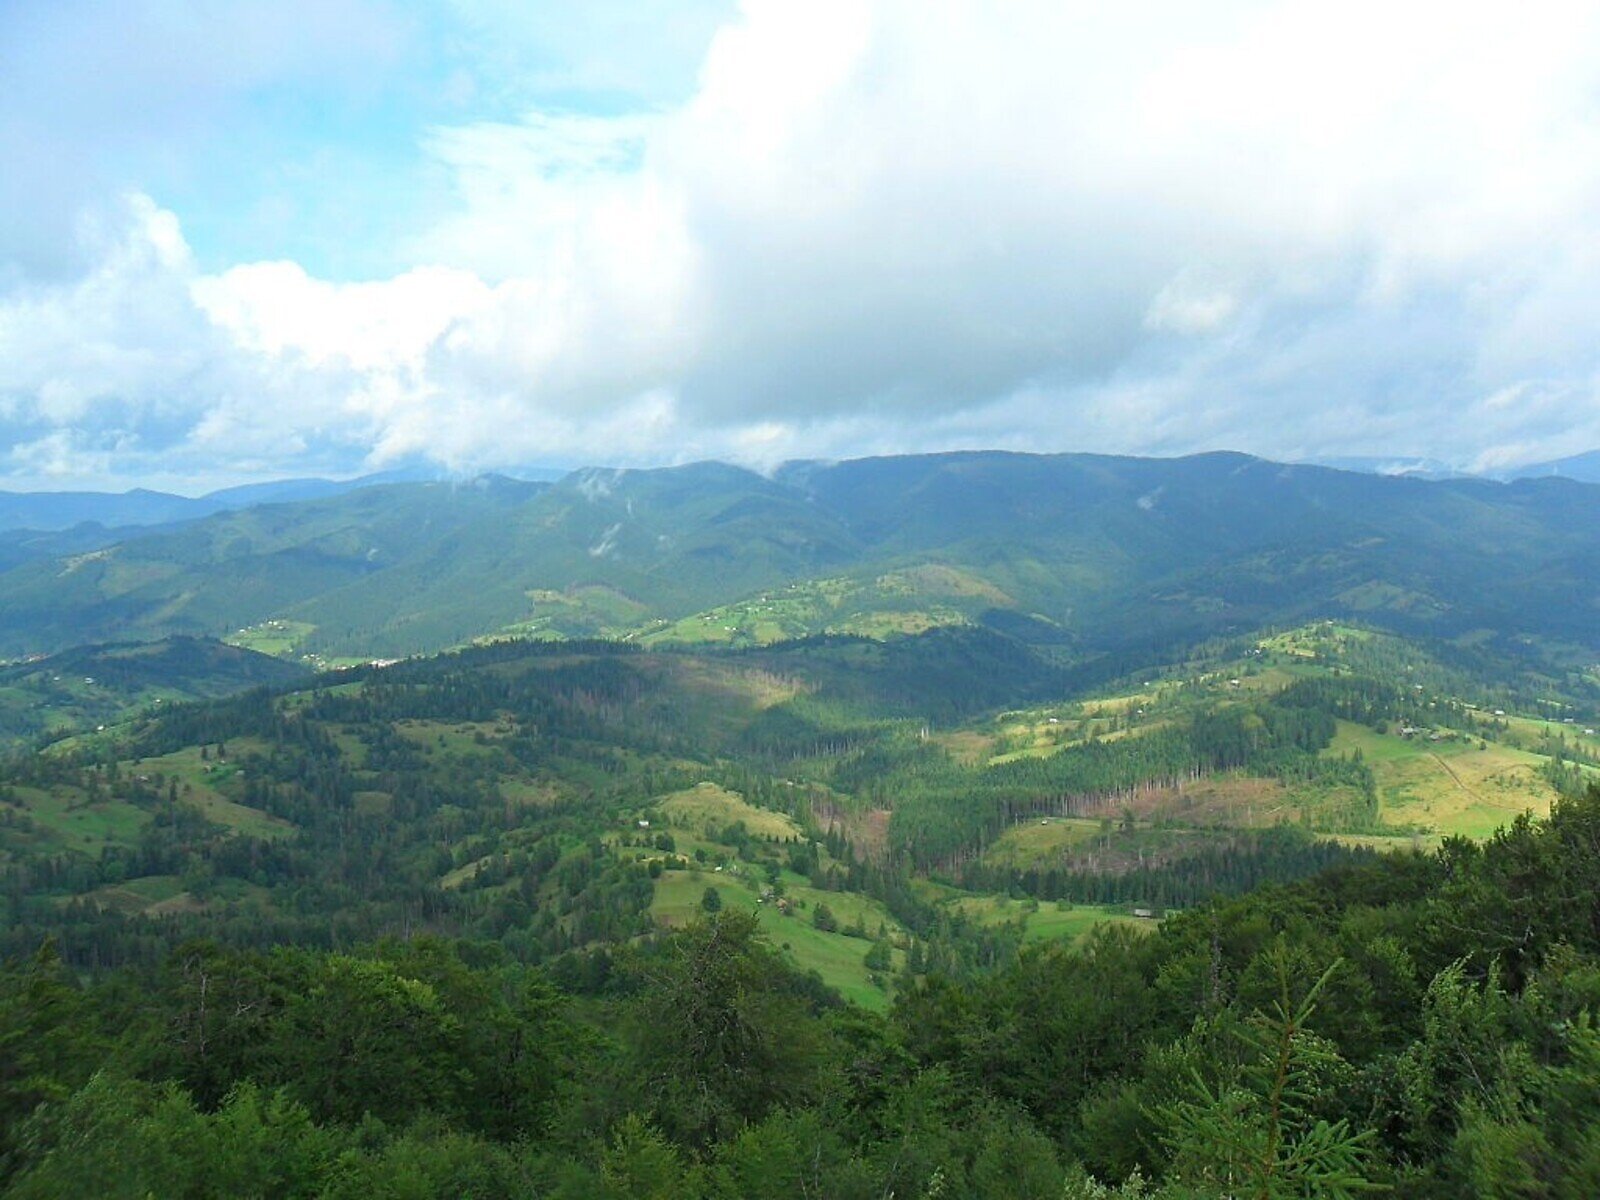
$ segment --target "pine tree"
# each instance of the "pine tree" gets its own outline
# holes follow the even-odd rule
[[[1268,952],[1278,976],[1279,995],[1270,1012],[1258,1013],[1237,1033],[1245,1052],[1239,1066],[1223,1068],[1215,1081],[1195,1072],[1191,1093],[1157,1113],[1174,1154],[1174,1176],[1183,1183],[1216,1190],[1229,1200],[1297,1200],[1306,1196],[1345,1200],[1377,1188],[1366,1176],[1371,1157],[1368,1132],[1354,1132],[1345,1120],[1330,1122],[1311,1111],[1318,1093],[1315,1077],[1343,1064],[1333,1047],[1307,1030],[1318,996],[1340,964],[1331,965],[1298,1003],[1291,996],[1289,953],[1282,938]]]

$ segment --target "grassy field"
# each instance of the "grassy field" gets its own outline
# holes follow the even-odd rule
[[[63,849],[70,849],[96,857],[108,844],[132,844],[151,819],[149,814],[129,802],[113,799],[91,802],[76,788],[40,788],[17,786],[11,789],[21,808]]]
[[[902,610],[879,610],[830,616],[827,611],[808,604],[796,612],[796,606],[750,603],[721,607],[655,628],[644,635],[645,642],[702,645],[764,645],[823,631],[857,635],[882,640],[890,637],[917,634],[936,627],[965,623],[965,618],[957,610],[940,607]]]
[[[506,857],[497,853],[484,856],[448,871],[439,878],[439,886],[446,890],[454,890],[471,880],[483,868]]]
[[[834,578],[804,582],[697,613],[653,629],[641,639],[649,643],[676,643],[694,645],[763,644],[800,636],[824,628],[858,584],[848,579]]]
[[[815,928],[808,912],[785,914],[772,905],[761,905],[756,911],[763,931],[775,946],[804,970],[816,970],[826,984],[836,989],[849,1001],[871,1010],[882,1010],[888,1007],[890,995],[888,989],[872,983],[872,974],[861,961],[874,944],[872,940],[821,931]],[[904,954],[897,950],[891,953],[891,975],[903,966]]]
[[[570,637],[619,636],[637,629],[648,613],[647,607],[615,589],[599,585],[580,585],[564,590],[534,589],[526,593],[530,614],[524,619],[506,626],[483,640],[509,636],[522,638],[559,640]]]
[[[1098,820],[1051,817],[1020,823],[1005,831],[984,853],[986,863],[1024,870],[1039,866],[1058,863],[1065,854],[1101,835],[1101,824]]]
[[[1546,816],[1555,797],[1554,789],[1538,772],[1545,760],[1539,755],[1488,742],[1473,740],[1433,742],[1420,737],[1404,738],[1342,721],[1329,752],[1346,754],[1359,750],[1376,777],[1380,801],[1379,819],[1391,826],[1414,829],[1424,833],[1485,838],[1524,811]]]
[[[847,633],[878,639],[920,633],[935,627],[968,623],[973,612],[992,607],[1010,607],[1011,599],[985,580],[944,564],[927,564],[863,579],[836,577],[796,583],[670,622],[661,622],[640,631],[640,640],[650,644],[671,643],[698,645],[760,645],[821,632]]]
[[[1062,747],[1094,737],[1106,737],[1118,722],[1138,718],[1155,705],[1162,692],[1158,689],[1143,689],[1139,692],[1096,698],[1080,702],[1061,703],[1005,712],[995,719],[991,737],[994,748],[991,761],[998,763],[1018,758],[1053,754]]]
[[[702,900],[708,887],[716,887],[725,906],[755,910],[762,929],[775,948],[786,954],[801,970],[816,970],[823,980],[852,1002],[876,1011],[888,1007],[889,993],[874,983],[862,960],[874,941],[837,932],[825,932],[812,925],[815,903],[824,902],[833,910],[843,930],[860,919],[873,936],[881,924],[891,936],[903,936],[903,930],[881,904],[857,895],[815,891],[807,887],[789,888],[789,898],[796,903],[792,914],[785,914],[774,904],[759,903],[755,872],[746,866],[738,875],[711,870],[667,871],[657,880],[651,914],[660,924],[678,928],[702,914]],[[899,950],[893,953],[894,970],[904,962]]]
[[[1313,660],[1334,657],[1348,644],[1371,641],[1373,635],[1370,631],[1329,621],[1324,621],[1292,629],[1263,639],[1259,644],[1260,649],[1292,657]]]
[[[1546,739],[1561,739],[1576,751],[1600,758],[1600,733],[1595,732],[1597,726],[1562,721],[1514,716],[1498,718],[1506,722],[1510,732],[1528,743],[1537,744]]]
[[[710,783],[701,783],[690,789],[657,799],[653,806],[673,826],[704,834],[741,821],[752,836],[778,840],[803,837],[802,831],[789,816],[751,805],[737,794]]]
[[[1051,940],[1069,939],[1076,944],[1104,925],[1123,925],[1143,930],[1154,929],[1154,922],[1148,919],[1131,917],[1102,906],[1086,905],[1072,905],[1062,908],[1059,903],[1043,904],[1027,917],[1024,940],[1029,943]]]
[[[687,870],[668,869],[657,879],[651,909],[654,919],[665,926],[678,927],[700,916],[706,888],[715,886],[725,906],[753,910],[769,940],[802,970],[813,970],[850,1001],[871,1009],[884,1009],[890,999],[882,977],[876,982],[863,960],[881,931],[893,941],[902,942],[907,932],[880,902],[858,894],[815,889],[805,877],[783,868],[780,873],[784,904],[760,899],[769,886],[767,868],[739,859],[731,846],[714,840],[731,825],[741,822],[754,837],[779,840],[804,837],[798,826],[786,815],[752,806],[738,794],[707,782],[652,802],[651,809],[672,832],[676,856],[705,855],[706,861]],[[815,910],[824,903],[832,911],[839,930],[826,932],[813,925]],[[891,974],[905,962],[903,948],[891,952]],[[651,849],[635,851],[641,857],[666,857]],[[867,937],[850,936],[845,930],[864,929]]]
[[[288,657],[293,655],[299,647],[317,629],[314,625],[302,622],[273,619],[243,628],[222,639],[231,645],[278,657]]]
[[[125,771],[153,778],[158,775],[178,784],[180,802],[194,806],[210,821],[246,836],[269,839],[287,836],[296,828],[287,821],[231,800],[224,790],[241,772],[237,759],[257,746],[242,741],[232,744],[232,759],[222,760],[207,752],[208,757],[202,759],[202,749],[195,747],[125,765]]]
[[[235,879],[219,880],[204,900],[184,888],[183,880],[177,875],[152,875],[131,879],[119,884],[106,886],[85,894],[83,898],[100,907],[129,915],[160,916],[199,912],[216,902],[235,904],[243,901],[258,905],[267,905],[270,895],[267,889]]]
[[[1076,945],[1103,925],[1123,925],[1142,930],[1154,929],[1156,923],[1150,919],[1133,917],[1124,911],[1105,906],[1056,902],[1035,902],[994,895],[977,895],[961,892],[956,889],[929,884],[927,888],[940,904],[958,910],[981,924],[992,925],[1021,922],[1025,944],[1054,940],[1069,940]]]
[[[120,884],[100,888],[87,894],[85,898],[99,907],[127,914],[147,912],[153,905],[170,901],[184,893],[180,877],[175,875],[154,875],[132,879]]]
[[[427,751],[439,751],[452,754],[472,756],[491,752],[489,746],[478,738],[490,739],[504,734],[504,730],[489,722],[452,722],[406,719],[395,722],[394,727],[397,732]]]

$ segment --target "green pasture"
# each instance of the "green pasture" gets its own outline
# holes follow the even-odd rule
[[[660,812],[670,827],[684,829],[703,834],[713,832],[735,823],[742,823],[753,837],[774,840],[802,839],[804,835],[798,825],[786,815],[751,805],[736,793],[703,781],[694,787],[653,801],[652,807]]]
[[[1387,825],[1443,836],[1460,835],[1482,840],[1526,810],[1545,816],[1557,794],[1539,771],[1547,760],[1536,754],[1477,739],[1430,741],[1424,734],[1408,737],[1378,733],[1363,726],[1341,721],[1329,753],[1350,753],[1359,750],[1373,772],[1380,797],[1379,819]]]
[[[1054,940],[1080,942],[1103,925],[1122,925],[1143,930],[1154,929],[1157,923],[1152,919],[1132,917],[1126,910],[1109,906],[1015,899],[1000,895],[980,895],[932,883],[922,885],[922,890],[939,904],[950,908],[983,925],[1022,924],[1024,942],[1033,943]]]
[[[232,645],[277,657],[291,657],[316,629],[315,625],[299,621],[272,619],[242,628],[221,639]]]
[[[108,845],[132,845],[151,818],[150,814],[127,801],[112,799],[91,801],[80,789],[63,787],[42,788],[15,786],[11,791],[21,807],[60,847],[97,857]]]
[[[218,758],[214,748],[206,748],[204,758],[200,747],[191,747],[165,755],[122,764],[124,773],[153,778],[159,776],[178,785],[178,800],[197,809],[210,821],[245,836],[266,839],[280,838],[291,834],[295,827],[288,821],[239,803],[227,794],[243,771],[240,760],[244,755],[264,747],[247,739],[240,739],[229,745],[230,756],[226,759]]]
[[[839,991],[846,999],[868,1009],[881,1010],[887,1007],[890,993],[874,984],[862,960],[872,947],[880,922],[892,938],[905,933],[881,903],[850,893],[821,892],[808,888],[788,889],[788,897],[795,907],[786,915],[777,904],[759,902],[762,873],[746,864],[739,875],[707,869],[664,872],[657,881],[650,914],[661,924],[679,928],[703,914],[702,901],[707,887],[717,887],[724,907],[749,908],[756,912],[761,928],[775,948],[784,953],[802,970],[816,970],[825,983]],[[826,903],[839,921],[840,932],[824,932],[812,924],[816,903]],[[859,918],[867,926],[868,938],[848,936],[844,931]],[[893,951],[893,971],[903,965],[903,951]]]
[[[1009,828],[985,850],[984,859],[990,864],[1024,870],[1058,863],[1064,855],[1101,835],[1101,822],[1095,819],[1051,817],[1022,822]]]

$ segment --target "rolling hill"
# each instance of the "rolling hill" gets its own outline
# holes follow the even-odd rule
[[[301,666],[214,640],[174,637],[155,642],[81,646],[53,655],[0,667],[0,746],[48,736],[58,736],[122,720],[131,713],[163,703],[219,698],[261,686],[283,687],[304,680],[309,672]]]

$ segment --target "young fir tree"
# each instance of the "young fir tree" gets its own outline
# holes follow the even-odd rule
[[[1280,994],[1269,1012],[1258,1013],[1236,1033],[1244,1051],[1235,1065],[1224,1067],[1212,1081],[1195,1072],[1190,1093],[1156,1113],[1174,1155],[1175,1195],[1221,1200],[1299,1200],[1304,1197],[1344,1200],[1376,1190],[1367,1173],[1371,1158],[1368,1132],[1354,1132],[1345,1120],[1331,1122],[1316,1115],[1317,1080],[1342,1065],[1333,1047],[1307,1030],[1318,997],[1339,964],[1330,967],[1298,1002],[1292,997],[1287,947],[1281,940],[1269,952],[1277,973]]]

